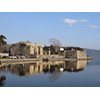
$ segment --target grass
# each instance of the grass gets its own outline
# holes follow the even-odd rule
[[[11,59],[9,58],[0,58],[1,59]]]

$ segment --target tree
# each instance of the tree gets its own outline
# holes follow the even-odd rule
[[[5,45],[8,43],[3,39],[6,39],[6,37],[2,35],[0,35],[0,46]]]
[[[24,42],[20,42],[20,46],[22,53],[23,56],[23,50],[26,45]]]
[[[11,45],[9,44],[7,44],[2,47],[2,52],[5,53],[10,53],[10,49]]]
[[[28,40],[24,43],[31,43],[33,43]]]
[[[1,35],[0,36],[0,41],[1,53],[2,51],[2,46],[7,44],[7,42],[3,39],[7,39],[5,36]]]
[[[56,53],[61,45],[62,47],[62,45],[59,40],[58,40],[54,38],[50,38],[48,42],[49,42],[49,44],[54,46],[55,47],[55,51]]]

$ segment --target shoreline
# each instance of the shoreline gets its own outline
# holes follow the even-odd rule
[[[91,60],[93,58],[89,58],[77,59],[71,58],[73,59],[65,58],[61,58],[59,59],[60,58],[56,59],[53,58],[49,59],[35,58],[30,58],[28,59],[0,59],[0,65],[5,64],[18,63],[32,63],[33,61],[33,63],[37,61],[41,61],[45,62],[52,61],[72,61],[85,60]]]

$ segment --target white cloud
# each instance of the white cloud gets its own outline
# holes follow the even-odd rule
[[[78,20],[78,22],[88,22],[88,20],[82,19],[83,20]]]
[[[91,28],[100,28],[98,26],[94,25],[90,25]]]
[[[68,19],[63,19],[63,22],[69,24],[69,26],[71,26],[75,23],[80,22],[85,22],[89,21],[84,19],[80,20],[74,20],[67,18]]]
[[[73,20],[66,18],[68,19],[64,19],[63,22],[69,24],[71,27],[72,25],[73,24],[77,22],[77,20]]]

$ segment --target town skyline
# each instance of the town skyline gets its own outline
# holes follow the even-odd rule
[[[95,49],[100,50],[100,33],[99,35],[100,29],[99,19],[100,13],[98,12],[80,12],[82,13],[78,12],[41,12],[18,12],[0,12],[0,34],[2,34],[7,37],[7,43],[10,44],[22,41],[26,41],[28,40],[35,44],[35,43],[43,45],[49,45],[48,41],[50,37],[51,38],[55,38],[59,40],[62,44],[62,46],[69,46],[87,48],[91,49]]]

